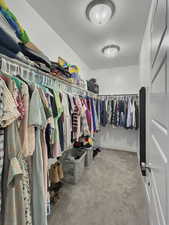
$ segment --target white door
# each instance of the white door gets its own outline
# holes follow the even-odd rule
[[[152,47],[151,62],[152,66],[151,71],[151,88],[149,94],[149,104],[148,106],[150,115],[149,116],[149,145],[147,148],[148,160],[148,164],[151,170],[147,170],[147,188],[149,193],[150,201],[150,205],[149,205],[151,224],[154,225],[169,225],[169,206],[168,202],[169,198],[169,133],[169,63],[168,46],[169,40],[167,27],[168,23],[169,25],[167,16],[168,12],[168,0],[156,0],[154,15],[152,21]]]

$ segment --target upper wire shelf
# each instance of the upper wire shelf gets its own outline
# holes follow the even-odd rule
[[[97,95],[89,91],[74,84],[66,82],[67,81],[62,80],[40,70],[36,68],[30,63],[24,63],[15,59],[10,58],[4,55],[0,54],[0,70],[1,72],[10,76],[14,76],[19,75],[23,78],[37,84],[50,88],[64,91],[70,94],[72,94],[84,96],[97,97]]]

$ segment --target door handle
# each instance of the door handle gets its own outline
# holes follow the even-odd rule
[[[141,162],[141,167],[143,171],[144,171],[148,170],[151,174],[152,167],[151,163],[149,163]]]

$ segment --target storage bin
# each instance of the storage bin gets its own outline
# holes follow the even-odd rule
[[[64,175],[64,177],[63,181],[67,183],[76,184],[80,181],[81,178],[84,171],[85,165],[86,151],[84,150],[80,150],[72,149],[67,151],[63,154],[62,161],[62,163]]]
[[[85,163],[85,167],[89,167],[91,164],[93,160],[93,147],[84,149],[86,152]]]

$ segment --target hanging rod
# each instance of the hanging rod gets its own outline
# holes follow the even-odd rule
[[[121,97],[126,96],[138,96],[138,94],[113,94],[111,95],[99,95],[99,97],[118,97],[123,96]]]
[[[67,82],[42,71],[34,67],[33,68],[33,64],[30,60],[30,64],[19,61],[15,59],[10,58],[4,55],[0,54],[0,71],[5,74],[14,76],[19,74],[23,78],[35,83],[40,84],[49,88],[64,90],[66,92],[71,93],[69,94],[86,95],[92,97],[97,97],[97,95],[96,94],[78,86],[74,84],[70,83]]]

